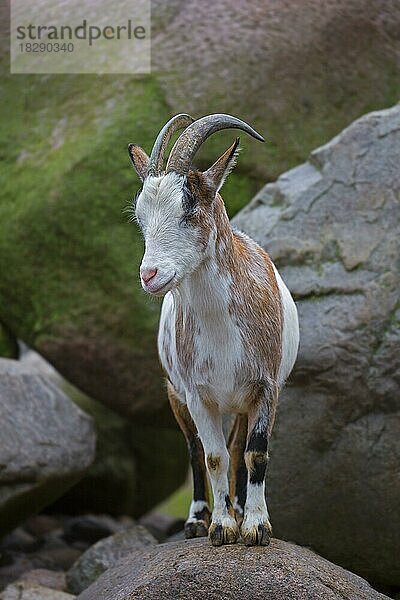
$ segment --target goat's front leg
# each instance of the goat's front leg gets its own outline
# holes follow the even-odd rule
[[[215,546],[235,543],[239,536],[239,529],[235,519],[233,510],[229,495],[228,473],[229,467],[229,457],[223,432],[221,413],[215,408],[204,404],[199,396],[192,396],[188,401],[188,409],[197,428],[199,436],[204,448],[206,464],[210,479],[213,493],[214,503],[212,515],[212,520],[209,530],[209,536],[211,543]]]
[[[245,454],[245,461],[248,473],[246,501],[244,511],[244,516],[240,531],[245,545],[268,545],[272,531],[265,496],[265,480],[268,457],[268,443],[274,420],[277,395],[265,392],[258,404],[249,411],[249,421],[247,442]]]

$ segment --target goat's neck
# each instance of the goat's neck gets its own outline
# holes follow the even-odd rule
[[[215,212],[216,234],[210,244],[206,258],[197,269],[183,280],[178,289],[174,291],[175,300],[180,303],[184,309],[191,307],[200,319],[210,316],[225,315],[230,302],[230,286],[232,279],[231,269],[235,259],[235,241],[232,229],[221,198],[218,197]]]

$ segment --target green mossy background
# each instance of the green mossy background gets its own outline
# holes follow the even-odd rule
[[[14,359],[18,358],[19,351],[18,348],[18,344],[16,340],[4,326],[0,322],[0,357],[5,358]]]
[[[0,197],[0,314],[15,335],[44,354],[50,342],[70,330],[111,338],[139,359],[147,355],[154,357],[154,339],[160,304],[150,300],[140,289],[137,273],[143,250],[141,235],[125,211],[139,187],[139,182],[130,164],[126,149],[129,141],[139,142],[149,153],[157,131],[170,116],[162,91],[154,78],[120,78],[93,76],[23,76],[7,76],[4,83],[3,106],[0,135],[1,180]],[[233,174],[225,192],[231,216],[241,208],[261,184],[246,173]],[[78,378],[77,385],[84,383]]]

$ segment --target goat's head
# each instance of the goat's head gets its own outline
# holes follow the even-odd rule
[[[195,121],[188,115],[182,114],[174,117],[160,131],[149,158],[142,148],[133,144],[129,144],[129,154],[136,171],[143,184],[136,201],[135,214],[145,240],[145,251],[140,270],[142,286],[147,292],[157,295],[163,295],[168,291],[177,287],[185,277],[196,270],[209,254],[217,234],[214,216],[214,205],[216,196],[234,165],[238,150],[239,139],[205,172],[190,170],[193,157],[203,142],[214,132],[228,128],[241,129],[259,140],[264,141],[262,137],[246,123],[232,116],[221,114],[210,115]],[[165,150],[174,132],[182,128],[186,129],[175,142],[164,170],[163,166]]]

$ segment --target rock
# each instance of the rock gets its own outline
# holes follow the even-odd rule
[[[72,403],[55,385],[36,373],[24,367],[16,361],[0,359],[0,409],[1,431],[0,458],[0,533],[5,533],[60,495],[81,477],[94,458],[95,444],[95,436],[91,419]]]
[[[78,541],[85,542],[91,545],[104,538],[109,536],[123,528],[118,522],[107,515],[80,515],[80,516],[68,518],[64,526],[64,539],[69,543]]]
[[[227,181],[223,195],[233,212],[244,206],[262,184],[306,157],[310,149],[325,141],[366,110],[387,106],[397,100],[399,79],[398,58],[399,6],[384,1],[350,0],[340,6],[333,0],[320,5],[313,0],[285,3],[257,0],[249,7],[247,0],[211,2],[155,0],[153,10],[152,50],[153,74],[145,77],[31,75],[28,80],[9,75],[8,54],[4,52],[2,90],[4,129],[0,148],[9,185],[0,188],[1,221],[0,230],[0,294],[1,318],[14,334],[48,358],[65,377],[90,396],[138,422],[140,418],[173,427],[155,348],[159,304],[151,301],[141,292],[137,272],[142,253],[141,233],[121,213],[140,185],[133,172],[125,148],[130,140],[141,144],[149,151],[158,130],[173,113],[191,109],[195,117],[224,109],[252,122],[272,142],[262,145],[247,139],[238,170]],[[209,165],[232,140],[234,133],[228,132],[212,138],[199,155],[199,166]],[[0,19],[6,28],[9,18]]]
[[[37,515],[33,515],[32,517],[28,518],[24,525],[25,530],[37,537],[41,537],[45,535],[60,529],[62,525],[61,520],[53,516],[45,514],[41,514]]]
[[[20,580],[25,579],[25,574],[38,571],[51,572],[55,573],[68,570],[76,561],[81,555],[83,550],[66,543],[62,536],[63,532],[50,532],[52,533],[35,539],[35,543],[26,548],[22,547],[8,547],[8,543],[2,540],[0,548],[0,590],[10,583]],[[47,587],[54,587],[47,582],[36,581]],[[6,538],[12,537],[12,534]]]
[[[49,564],[53,570],[60,571],[67,571],[78,559],[82,555],[82,550],[68,545],[61,545],[57,546],[48,545],[35,555],[36,560],[42,560],[44,564]]]
[[[93,511],[115,515],[130,515],[138,517],[169,496],[185,479],[187,472],[187,455],[186,446],[183,436],[178,432],[166,427],[159,427],[154,423],[132,422],[82,393],[64,380],[53,367],[35,352],[31,351],[22,354],[21,361],[41,373],[46,373],[76,404],[93,418],[97,438],[95,459],[81,480],[52,505],[51,510],[57,513],[80,514]],[[149,477],[148,474],[159,470],[166,475],[161,478]],[[151,439],[152,441],[152,452],[143,451]]]
[[[1,550],[0,555],[0,590],[2,590],[9,584],[13,583],[26,573],[34,569],[43,568],[47,569],[54,567],[53,562],[46,561],[34,555],[22,554],[14,552]]]
[[[0,552],[9,551],[20,552],[24,553],[27,552],[31,552],[38,548],[40,542],[32,535],[24,529],[22,527],[18,527],[8,534],[4,536],[0,539]]]
[[[50,588],[54,590],[62,591],[66,591],[66,577],[64,572],[58,571],[54,571],[46,569],[35,569],[25,573],[21,576],[20,581],[23,582],[36,585],[40,585],[46,588]]]
[[[234,220],[235,224],[252,236],[268,250],[296,299],[300,318],[300,348],[298,360],[290,383],[282,396],[271,446],[268,497],[275,534],[313,548],[325,557],[379,584],[400,585],[400,513],[399,509],[400,485],[398,474],[400,451],[399,345],[400,341],[399,266],[400,179],[398,166],[400,154],[400,104],[391,109],[370,113],[354,123],[326,145],[314,151],[308,162],[284,174],[274,184],[268,184]]]
[[[136,551],[120,561],[115,567],[108,570],[93,584],[78,596],[78,600],[108,600],[112,597],[119,600],[146,600],[171,599],[190,600],[200,598],[204,600],[219,598],[235,600],[239,598],[281,600],[318,600],[322,599],[359,600],[375,600],[388,598],[371,588],[367,582],[352,573],[325,560],[308,549],[274,539],[268,548],[258,547],[248,548],[241,544],[216,548],[212,547],[206,538],[159,545],[146,551]]]
[[[335,0],[327,0],[321,4],[312,0],[301,0],[285,3],[272,0],[254,0],[249,8],[248,1],[176,0],[172,3],[156,0],[152,3],[152,58],[172,113],[184,110],[197,116],[224,111],[244,118],[264,134],[269,143],[262,145],[245,141],[245,150],[239,161],[239,169],[259,173],[265,182],[273,180],[284,171],[304,160],[312,149],[327,141],[355,119],[368,111],[387,107],[398,101],[400,81],[399,42],[400,4],[386,1],[350,0],[339,5]],[[210,153],[226,149],[234,137],[231,131],[218,141],[212,138],[202,157],[205,165]]]
[[[14,584],[9,585],[4,591],[0,593],[0,600],[71,600],[76,597],[66,593],[30,583],[19,582]]]
[[[184,528],[184,519],[181,519],[164,514],[155,512],[150,512],[142,517],[139,522],[160,542],[165,540],[171,536],[180,532],[183,532]]]
[[[173,542],[182,541],[186,539],[184,530],[182,530],[168,537],[165,541],[168,542]]]
[[[157,543],[155,538],[143,527],[139,525],[135,525],[125,530],[120,531],[109,537],[98,542],[87,550],[77,561],[67,573],[67,581],[68,589],[73,593],[78,594],[88,587],[92,583],[105,571],[116,564],[119,560],[136,550],[144,549]]]

